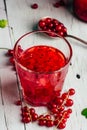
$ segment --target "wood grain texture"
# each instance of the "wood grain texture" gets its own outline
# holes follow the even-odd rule
[[[71,34],[75,35],[85,40],[87,40],[87,23],[85,23],[79,20],[73,16],[71,12],[70,12],[64,7],[54,8],[52,4],[56,2],[56,0],[5,0],[0,0],[0,19],[7,19],[9,23],[7,28],[1,29],[0,27],[0,47],[2,47],[13,48],[16,40],[22,35],[27,32],[37,28],[37,23],[41,17],[49,16],[55,18],[64,23],[68,30],[68,33]],[[84,118],[81,114],[82,109],[86,107],[87,107],[87,46],[82,45],[81,43],[73,39],[67,38],[69,41],[72,47],[73,51],[72,64],[69,68],[69,70],[64,84],[63,91],[64,91],[72,87],[75,88],[76,92],[75,96],[73,97],[74,101],[73,112],[70,118],[67,123],[65,130],[86,130],[87,128],[87,119]],[[47,128],[45,127],[40,127],[36,124],[32,124],[32,123],[25,125],[21,123],[20,118],[20,107],[15,106],[14,102],[19,98],[19,93],[18,89],[17,78],[15,73],[12,69],[12,67],[9,63],[9,59],[10,58],[5,55],[7,51],[5,50],[0,50],[0,130],[44,130]],[[39,8],[35,10],[31,8],[31,3],[38,3],[39,7]],[[36,109],[38,113],[42,113],[47,110],[45,110],[44,106],[42,109],[37,107]],[[76,74],[80,74],[80,79],[76,79]],[[56,128],[51,128],[48,130],[53,130]]]

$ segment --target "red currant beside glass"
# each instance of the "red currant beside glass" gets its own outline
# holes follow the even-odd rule
[[[18,100],[16,105],[20,105],[18,104],[22,105],[21,112],[22,112],[21,117],[22,115],[22,122],[24,123],[37,122],[39,126],[43,126],[50,127],[56,126],[56,128],[60,129],[64,129],[66,126],[67,119],[71,116],[70,115],[72,112],[71,106],[73,105],[73,100],[69,97],[75,94],[75,90],[72,88],[71,88],[66,92],[65,92],[62,94],[61,94],[53,99],[48,105],[49,113],[45,114],[38,115],[35,110],[35,108],[32,108],[31,106],[31,108],[25,105],[24,107],[22,102],[22,104],[20,104],[20,100]]]

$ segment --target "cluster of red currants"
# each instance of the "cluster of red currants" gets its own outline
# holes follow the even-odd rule
[[[39,126],[43,126],[50,127],[55,126],[59,129],[64,129],[66,126],[67,119],[71,116],[70,115],[72,112],[71,106],[73,105],[73,100],[69,97],[75,94],[75,90],[72,88],[67,91],[69,92],[64,92],[64,93],[57,97],[47,105],[47,107],[49,111],[48,113],[44,115],[44,114],[39,115],[35,112],[35,108],[29,108],[27,105],[23,106],[22,105],[21,111],[22,121],[23,123],[27,123],[37,121],[37,122]],[[21,105],[21,101],[17,101],[16,104],[17,105]]]
[[[67,35],[67,28],[64,26],[63,23],[60,22],[60,21],[58,21],[57,19],[51,18],[50,17],[42,18],[41,20],[39,20],[39,22],[38,22],[38,27],[40,30],[49,31],[49,34],[50,36],[55,36],[55,35],[57,36],[57,35],[59,35],[59,36],[63,36],[63,37]],[[56,33],[56,34],[53,34]],[[58,34],[56,35],[56,34]],[[53,33],[52,33],[53,32]]]

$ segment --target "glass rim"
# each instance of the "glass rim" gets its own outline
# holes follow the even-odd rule
[[[27,71],[38,74],[48,74],[56,72],[60,72],[61,71],[67,67],[71,60],[72,56],[73,53],[72,48],[70,44],[66,38],[57,34],[57,33],[47,31],[41,30],[34,30],[36,31],[31,31],[24,34],[20,37],[19,38],[16,42],[14,46],[14,47],[13,51],[14,50],[13,54],[15,62],[20,66],[22,66],[20,67]],[[52,33],[56,35],[57,37],[47,36],[53,38],[58,38],[58,37],[62,39],[65,41],[68,46],[70,51],[70,55],[68,60],[66,64],[62,67],[60,69],[52,71],[48,72],[50,71],[46,72],[41,72],[32,70],[25,67],[17,61],[17,59],[15,55],[16,47],[21,39],[22,39],[26,36],[30,35],[34,33],[40,33],[38,32],[44,33],[48,33],[51,34],[49,33],[53,34]],[[45,34],[47,35],[49,34]]]

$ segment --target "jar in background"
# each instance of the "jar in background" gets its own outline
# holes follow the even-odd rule
[[[73,3],[73,10],[76,16],[80,19],[86,22],[87,22],[87,0],[74,0]]]
[[[63,1],[65,4],[68,10],[72,13],[75,13],[73,14],[77,17],[81,20],[87,22],[87,0],[63,0]]]

